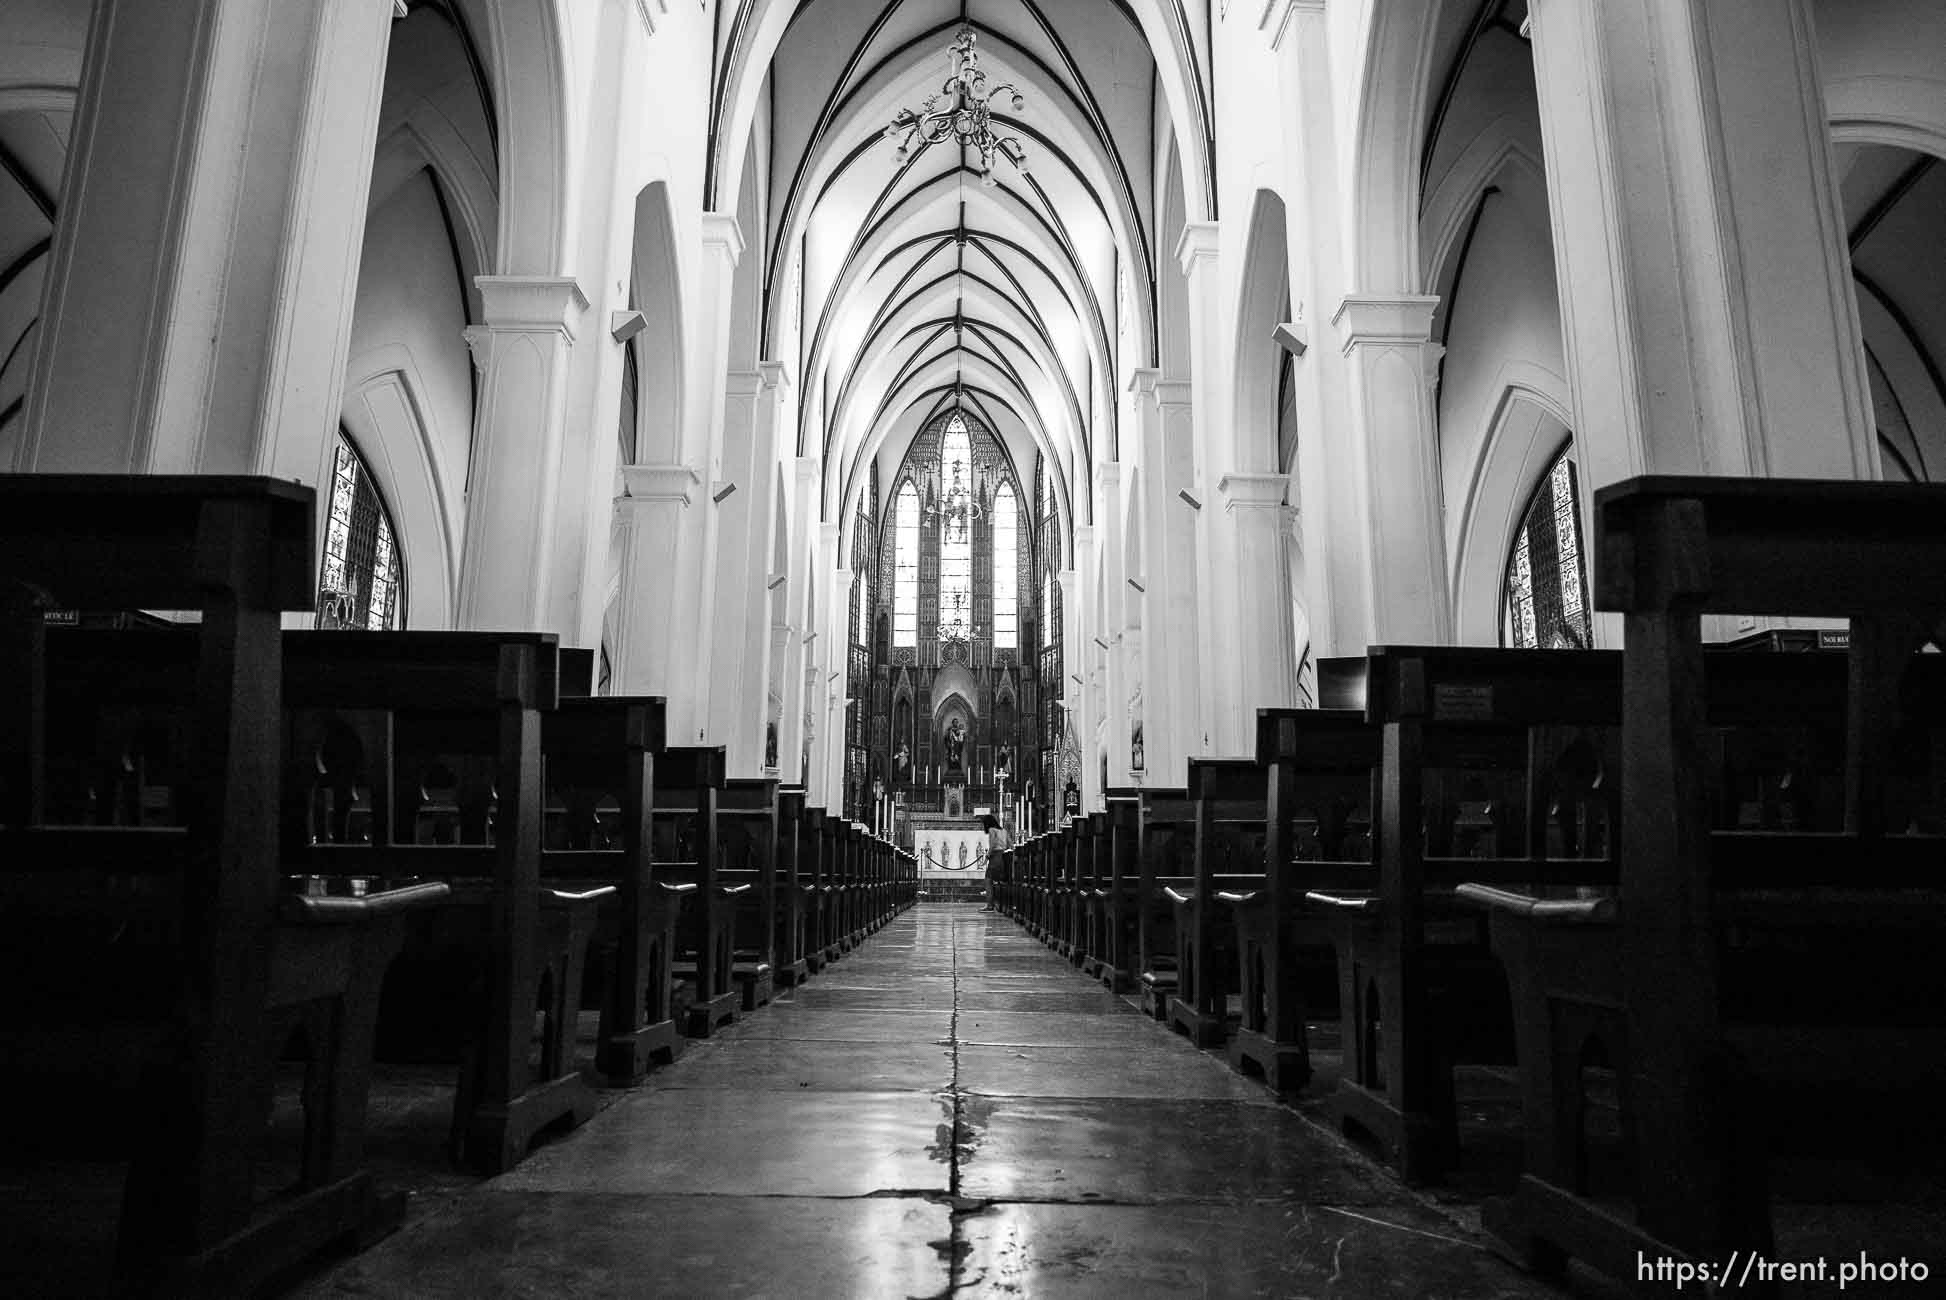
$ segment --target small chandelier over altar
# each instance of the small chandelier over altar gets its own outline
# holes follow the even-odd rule
[[[918,113],[903,108],[883,130],[886,139],[900,142],[894,158],[903,165],[920,146],[949,141],[977,151],[982,186],[997,186],[994,170],[996,157],[1005,156],[1023,176],[1028,175],[1025,148],[1017,137],[994,132],[991,103],[1005,94],[1015,115],[1024,112],[1027,102],[1011,82],[989,90],[976,50],[977,35],[970,23],[960,28],[951,47],[955,69],[938,94],[927,97]]]

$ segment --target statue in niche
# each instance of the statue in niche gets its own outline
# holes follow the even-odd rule
[[[894,768],[895,780],[901,783],[910,783],[912,774],[911,753],[908,745],[902,738],[894,755]]]
[[[1011,746],[1003,745],[996,750],[994,768],[996,776],[1011,773]]]
[[[966,735],[966,730],[963,720],[956,715],[949,725],[944,738],[948,771],[958,773],[964,770],[963,757]]]
[[[778,731],[776,721],[767,722],[766,731],[764,766],[767,771],[773,772],[777,769],[778,761]]]
[[[1139,719],[1134,725],[1131,735],[1131,768],[1133,772],[1139,773],[1144,770],[1144,749],[1143,724]]]

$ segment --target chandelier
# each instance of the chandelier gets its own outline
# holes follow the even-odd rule
[[[903,108],[884,130],[885,139],[900,141],[894,157],[902,165],[915,153],[915,137],[921,146],[950,141],[977,151],[982,186],[993,187],[998,183],[994,173],[995,156],[1005,156],[1023,176],[1027,176],[1026,151],[1017,137],[996,135],[990,109],[994,100],[1007,93],[1015,115],[1025,111],[1025,99],[1010,82],[989,90],[975,48],[978,37],[970,24],[960,27],[951,47],[955,69],[939,93],[926,98],[919,113]]]

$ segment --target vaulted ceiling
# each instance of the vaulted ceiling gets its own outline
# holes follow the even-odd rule
[[[872,458],[896,464],[920,427],[961,393],[1026,470],[1036,449],[1050,455],[1065,497],[1099,459],[1115,454],[1117,366],[1148,363],[1155,351],[1156,168],[1169,132],[1149,43],[1135,14],[1117,0],[813,0],[798,7],[771,63],[767,109],[769,225],[762,288],[766,339],[772,347],[802,322],[797,361],[803,410],[800,453],[823,455],[834,497],[847,501]],[[984,186],[977,152],[949,144],[921,147],[903,164],[882,131],[895,114],[937,92],[951,72],[950,45],[963,22],[972,24],[990,89],[1012,82],[1027,102],[1018,113],[1004,94],[994,101],[996,130],[1017,136],[1027,150],[1027,171],[1000,161]]]

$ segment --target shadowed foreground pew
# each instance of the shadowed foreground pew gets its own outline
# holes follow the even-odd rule
[[[1220,894],[1246,888],[1262,879],[1264,839],[1266,773],[1253,759],[1190,759],[1189,788],[1193,808],[1192,881],[1188,890],[1166,885],[1165,892],[1174,908],[1178,964],[1178,990],[1168,1001],[1168,1022],[1198,1046],[1221,1048],[1226,1041],[1228,1002],[1238,971],[1233,928],[1221,911]]]
[[[719,842],[723,857],[722,878],[726,885],[744,887],[737,897],[735,930],[739,937],[732,968],[743,1012],[753,1011],[771,1001],[774,989],[774,942],[778,896],[776,873],[779,831],[779,788],[775,779],[726,780],[719,806]]]
[[[1597,494],[1597,606],[1625,614],[1623,815],[1620,896],[1611,904],[1555,909],[1531,900],[1492,898],[1497,914],[1522,918],[1529,948],[1555,1016],[1580,1024],[1580,1041],[1556,1037],[1545,1050],[1570,1050],[1569,1065],[1598,1043],[1619,1075],[1627,1188],[1620,1203],[1592,1193],[1579,1134],[1560,1127],[1580,1071],[1554,1069],[1555,1104],[1529,1115],[1529,1169],[1511,1200],[1490,1208],[1487,1226],[1534,1263],[1558,1267],[1568,1256],[1625,1279],[1640,1256],[1719,1262],[1733,1251],[1772,1253],[1767,1167],[1772,1142],[1802,1137],[1806,1113],[1865,1131],[1888,1155],[1937,1162],[1937,1081],[1946,1071],[1946,966],[1938,958],[1946,911],[1939,865],[1946,842],[1889,816],[1896,739],[1940,727],[1946,693],[1913,679],[1937,657],[1912,655],[1934,630],[1946,581],[1946,489],[1910,485],[1648,478],[1615,485]],[[1706,723],[1719,662],[1704,660],[1701,614],[1842,615],[1851,619],[1840,829],[1715,832],[1708,796],[1712,752]]]
[[[540,874],[542,717],[559,704],[559,656],[551,634],[295,632],[285,634],[285,693],[289,717],[284,852],[289,869],[325,881],[333,893],[351,893],[373,880],[444,880],[454,888],[451,902],[415,932],[390,979],[381,1027],[380,1055],[440,1058],[456,1050],[462,1059],[451,1130],[456,1157],[485,1173],[509,1169],[544,1130],[583,1123],[595,1112],[594,1095],[575,1066],[574,1043],[584,965],[599,906],[618,892],[612,884],[570,891],[543,887]],[[324,794],[343,790],[354,774],[331,769],[333,738],[349,749],[356,740],[373,802],[368,840],[345,838],[343,824],[318,814]]]
[[[676,1013],[689,1037],[708,1037],[720,1026],[734,1021],[740,1013],[740,997],[733,972],[738,895],[751,886],[727,884],[723,878],[718,805],[724,783],[725,752],[719,747],[670,747],[658,756],[655,773],[654,850],[657,876],[675,886],[692,885],[696,893],[687,899],[678,929],[677,974],[687,984]]]
[[[8,1116],[8,1147],[46,1139],[64,1108],[110,1094],[89,1121],[132,1155],[113,1252],[117,1290],[230,1294],[246,1290],[333,1242],[395,1227],[399,1205],[379,1205],[361,1159],[372,1026],[380,980],[399,944],[404,909],[444,892],[435,886],[348,901],[280,897],[276,849],[282,610],[310,607],[313,493],[293,485],[260,479],[44,476],[0,478],[0,658],[8,685],[0,734],[0,823],[4,823],[6,1004],[0,1060],[17,1103]],[[200,627],[177,637],[186,670],[148,721],[164,734],[175,767],[177,826],[128,825],[121,799],[104,797],[86,828],[48,827],[48,688],[44,611],[50,601],[72,610],[184,609],[200,611]],[[272,1195],[258,1185],[277,1054],[295,1030],[309,1039],[306,1121],[296,1183]],[[118,704],[112,676],[90,703],[104,720],[124,706],[145,711],[141,682]]]

